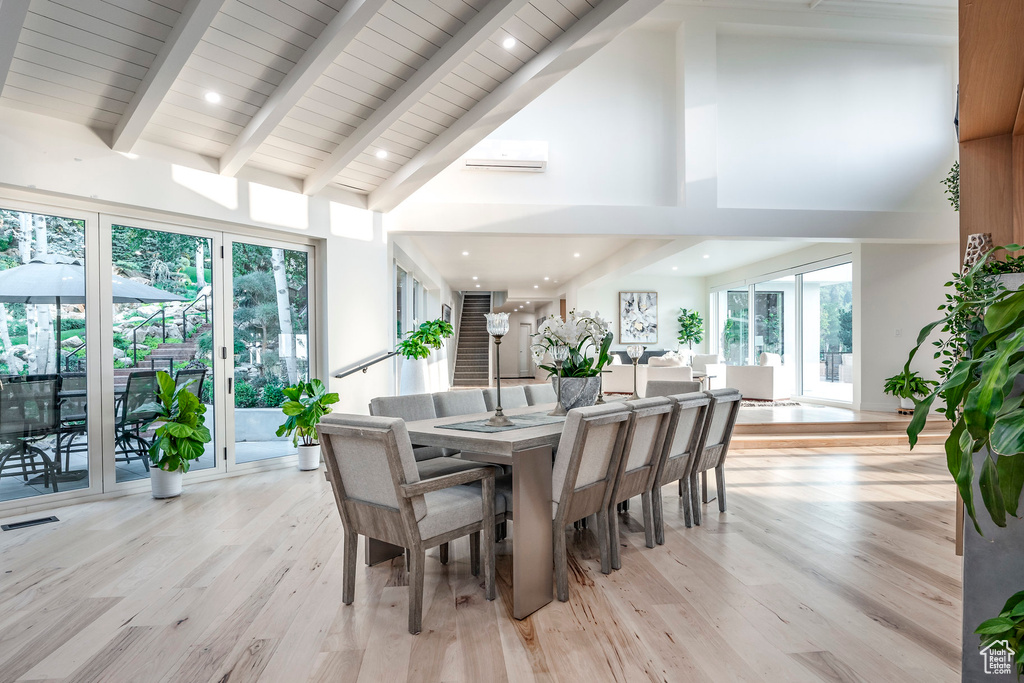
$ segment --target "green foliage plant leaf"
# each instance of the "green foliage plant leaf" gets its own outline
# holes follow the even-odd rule
[[[206,444],[212,442],[212,436],[205,424],[206,407],[191,391],[194,380],[178,385],[168,372],[159,371],[157,375],[157,388],[154,401],[141,406],[136,412],[155,415],[150,427],[156,426],[154,437],[148,455],[153,466],[171,472],[178,471],[187,472],[191,462],[203,456]]]
[[[293,445],[297,445],[301,439],[303,446],[313,446],[319,441],[317,427],[323,416],[333,411],[330,406],[340,400],[338,393],[329,393],[321,380],[315,379],[308,382],[300,382],[292,387],[287,387],[282,391],[289,397],[295,396],[282,405],[282,411],[287,418],[275,433],[279,436],[291,436]]]

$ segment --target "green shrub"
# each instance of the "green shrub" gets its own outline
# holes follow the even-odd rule
[[[282,391],[283,385],[276,382],[267,382],[263,387],[261,391],[261,404],[263,407],[272,408],[280,407],[286,400],[284,393]]]
[[[248,381],[236,381],[234,388],[234,403],[236,408],[250,408],[257,407],[258,403],[258,392]]]

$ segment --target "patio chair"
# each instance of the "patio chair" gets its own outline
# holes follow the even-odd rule
[[[646,546],[651,549],[655,546],[654,524],[651,492],[663,452],[665,441],[671,437],[669,430],[674,405],[668,398],[655,397],[624,402],[631,412],[630,423],[610,502],[609,516],[611,542],[611,562],[614,569],[621,568],[619,544],[619,518],[614,506],[638,495],[642,496],[642,511]]]
[[[202,391],[208,370],[205,368],[186,368],[178,370],[175,374],[175,385],[176,389],[192,381],[192,383],[187,390],[198,398],[202,399]]]
[[[726,498],[724,465],[741,403],[742,395],[734,389],[719,389],[704,393],[710,398],[708,413],[698,449],[698,454],[689,472],[690,496],[694,524],[701,525],[701,487],[697,478],[700,473],[703,486],[707,486],[706,472],[714,468],[718,495],[718,504],[720,512],[726,512]]]
[[[62,450],[64,455],[64,464],[62,471],[67,472],[70,468],[70,457],[72,452],[87,452],[88,444],[76,445],[76,441],[87,434],[87,381],[85,372],[68,372],[60,375],[59,394],[60,427],[57,438],[55,463],[60,469],[60,458]]]
[[[425,550],[470,535],[471,563],[474,573],[480,571],[473,560],[482,547],[486,600],[495,599],[494,538],[495,513],[494,468],[482,467],[422,481],[417,472],[412,445],[403,419],[332,414],[325,417],[319,426],[327,473],[344,528],[343,604],[350,605],[354,600],[358,535],[362,534],[408,549],[409,573],[409,633],[418,634],[421,630]],[[461,485],[481,481],[479,489]]]
[[[665,448],[653,490],[653,508],[656,543],[660,545],[665,543],[664,526],[663,487],[673,481],[678,481],[680,502],[683,507],[685,527],[692,527],[689,469],[692,464],[692,455],[697,451],[711,400],[704,392],[693,392],[669,396],[676,407],[672,417],[672,423],[669,428],[672,438],[666,440]]]
[[[28,375],[24,376],[7,376],[0,380],[0,463],[0,478],[21,476],[27,484],[30,475],[42,474],[45,489],[52,487],[54,493],[58,492],[57,471],[53,461],[39,443],[49,437],[56,437],[60,428],[60,414],[58,394],[60,381],[58,375]]]
[[[149,469],[148,453],[151,443],[145,437],[143,431],[157,415],[153,412],[140,409],[146,404],[154,402],[159,390],[156,371],[137,371],[129,374],[124,392],[118,399],[116,407],[117,420],[115,428],[115,461],[130,463],[134,459],[140,459],[147,473]],[[118,452],[122,454],[122,458],[116,457]]]

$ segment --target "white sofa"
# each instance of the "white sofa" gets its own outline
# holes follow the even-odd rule
[[[670,355],[668,358],[662,357],[651,357],[646,364],[637,364],[636,381],[638,394],[644,396],[647,380],[688,381],[693,379],[692,368],[681,364],[682,360]],[[606,367],[603,376],[603,392],[608,393],[633,393],[633,364],[624,364],[618,356],[613,356],[612,363]]]
[[[726,366],[725,379],[728,387],[738,390],[745,399],[777,400],[791,397],[793,388],[791,384],[789,374],[782,366],[781,355],[768,353],[762,353],[759,360],[760,364],[755,366]]]
[[[722,356],[715,354],[697,354],[693,356],[691,364],[692,371],[696,373],[702,373],[710,377],[704,384],[705,388],[709,390],[725,388],[732,385],[727,385],[726,370],[727,367]]]

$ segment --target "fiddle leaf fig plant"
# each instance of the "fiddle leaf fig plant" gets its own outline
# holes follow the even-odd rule
[[[677,321],[680,327],[677,339],[680,344],[687,344],[691,351],[694,343],[700,344],[702,342],[704,333],[704,322],[699,312],[681,308]]]
[[[427,358],[433,350],[440,349],[445,339],[451,337],[454,333],[453,325],[440,319],[423,322],[417,329],[407,334],[407,338],[402,340],[398,345],[398,352],[407,359],[420,359]]]
[[[169,373],[160,370],[157,374],[158,389],[155,402],[147,403],[136,409],[138,414],[148,413],[155,416],[146,431],[157,425],[154,434],[154,439],[148,453],[152,466],[170,472],[188,472],[191,462],[200,458],[204,453],[206,444],[212,441],[212,436],[205,424],[206,407],[191,390],[192,380],[178,386]]]
[[[282,405],[282,411],[287,418],[277,431],[277,436],[291,436],[293,445],[298,445],[300,438],[303,446],[312,446],[318,443],[318,424],[323,416],[332,412],[331,404],[339,402],[339,394],[329,393],[320,379],[314,379],[309,382],[300,382],[295,385],[283,388],[282,392],[288,400]]]
[[[994,250],[959,277],[966,291],[972,294],[948,299],[941,310],[947,315],[923,328],[904,368],[904,374],[911,374],[912,360],[935,329],[954,331],[949,327],[959,319],[971,322],[955,332],[960,335],[953,344],[941,343],[936,357],[942,357],[943,348],[953,348],[941,382],[920,399],[915,398],[915,413],[907,429],[911,447],[916,444],[934,401],[941,400],[940,410],[953,425],[945,446],[948,467],[956,482],[967,513],[981,535],[975,511],[974,484],[977,479],[983,503],[993,522],[1000,527],[1006,527],[1007,515],[1016,516],[1024,483],[1024,397],[1014,394],[1014,382],[1024,371],[1024,290],[1007,290],[1001,285],[974,288],[976,278],[993,278],[985,265],[996,251],[1020,251],[1019,245],[1009,245]],[[974,453],[985,453],[979,472],[975,472]]]

